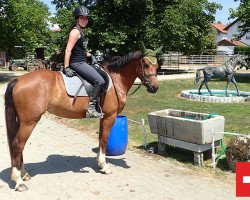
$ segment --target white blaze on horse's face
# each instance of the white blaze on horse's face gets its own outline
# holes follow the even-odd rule
[[[141,80],[144,86],[145,85],[147,87],[147,91],[151,93],[155,93],[158,89],[157,68],[158,68],[158,66],[157,59],[154,57],[150,57],[145,56],[142,60],[142,76]]]

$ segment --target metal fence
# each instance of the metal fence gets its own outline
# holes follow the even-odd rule
[[[163,54],[161,57],[161,58],[163,62],[162,69],[180,69],[182,66],[191,67],[199,66],[200,67],[208,65],[220,65],[224,63],[229,60],[232,55],[191,55],[187,56],[176,53],[170,54],[172,53],[168,54]]]
[[[191,56],[186,56],[186,62],[183,62],[183,64],[222,64],[230,59],[230,56],[226,55],[189,55]]]

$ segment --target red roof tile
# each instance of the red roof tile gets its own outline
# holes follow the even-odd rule
[[[237,22],[238,22],[238,18],[232,22],[231,23],[227,25],[216,23],[215,23],[211,25],[219,31],[223,33],[227,33],[229,28]]]
[[[215,23],[216,24],[213,24],[211,25],[219,31],[223,33],[227,33],[228,31],[224,29],[228,26],[227,25]]]
[[[229,24],[225,26],[227,27],[224,28],[224,30],[227,30],[233,25],[237,22],[238,22],[238,19],[235,20]]]
[[[219,42],[218,43],[219,46],[248,46],[248,45],[240,41],[232,40],[228,39],[224,39]]]

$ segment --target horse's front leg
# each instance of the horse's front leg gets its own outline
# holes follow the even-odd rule
[[[211,91],[208,86],[208,81],[210,80],[204,80],[204,83],[207,89],[210,94],[210,96],[214,96],[213,95]]]
[[[107,118],[101,119],[100,125],[99,140],[99,151],[97,155],[98,166],[100,167],[100,171],[103,173],[108,174],[112,173],[112,172],[109,166],[106,161],[106,149],[109,136],[111,128],[115,121],[116,115],[108,117]]]
[[[198,90],[198,94],[201,95],[202,95],[201,91],[200,91],[203,86],[205,82],[205,81],[204,79],[201,83],[201,84]]]
[[[234,77],[231,78],[233,79],[231,79],[233,83],[235,86],[237,92],[237,96],[241,96],[240,95],[238,88],[238,85]]]

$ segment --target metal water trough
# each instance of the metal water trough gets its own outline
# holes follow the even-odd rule
[[[167,109],[148,113],[148,118],[151,132],[158,135],[158,153],[162,155],[166,153],[167,148],[167,144],[170,145],[189,150],[194,152],[194,163],[199,164],[203,164],[203,152],[210,150],[212,146],[213,139],[212,134],[216,132],[220,133],[214,135],[215,147],[219,146],[220,141],[223,137],[224,127],[225,120],[223,116],[215,115],[211,115],[203,113],[192,112],[179,110]]]

